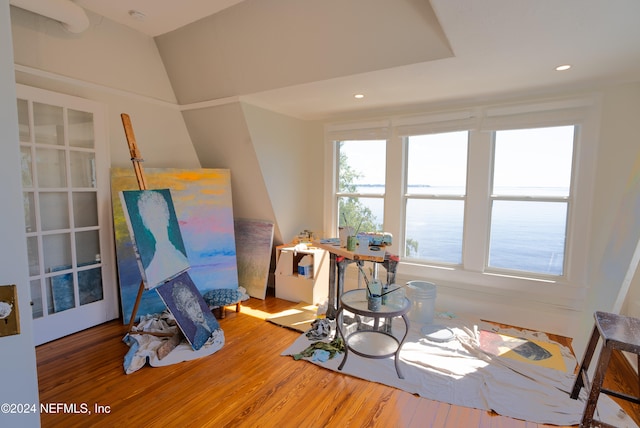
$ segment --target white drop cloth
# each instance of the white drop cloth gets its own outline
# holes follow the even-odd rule
[[[367,359],[350,352],[342,373],[398,388],[422,397],[461,406],[494,411],[498,414],[541,424],[574,425],[579,423],[583,412],[587,393],[583,387],[578,401],[569,397],[575,378],[573,372],[576,362],[569,349],[558,344],[562,350],[568,372],[538,366],[504,357],[496,357],[482,351],[478,346],[477,325],[489,330],[496,328],[480,321],[472,322],[455,319],[435,319],[435,323],[445,325],[455,333],[455,339],[445,343],[431,342],[424,338],[418,325],[411,327],[400,354],[403,379],[398,378],[392,357],[384,359]],[[638,427],[608,395],[600,394],[596,418],[618,427]],[[312,343],[303,333],[282,355],[293,355],[301,352]],[[340,355],[325,362],[308,360],[317,365],[336,371],[345,355]],[[517,331],[517,336],[551,342],[543,333],[536,333]],[[403,331],[402,320],[394,319],[393,327]],[[514,334],[515,330],[508,331],[500,330],[503,334]]]
[[[138,370],[147,364],[153,367],[165,366],[195,359],[210,355],[221,349],[225,342],[224,332],[219,328],[213,331],[206,343],[197,351],[193,350],[192,346],[184,339],[163,358],[159,358],[157,352],[159,347],[167,341],[169,337],[161,337],[150,334],[143,334],[147,332],[178,333],[178,328],[173,317],[170,312],[166,311],[160,315],[149,315],[142,317],[138,325],[134,327],[134,331],[126,335],[122,340],[131,348],[125,356],[123,365],[126,374],[130,374]]]

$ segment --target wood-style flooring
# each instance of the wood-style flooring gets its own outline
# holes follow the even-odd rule
[[[42,427],[343,427],[474,427],[531,428],[547,426],[496,415],[490,412],[455,406],[422,398],[400,390],[333,372],[305,362],[298,362],[280,355],[300,334],[264,321],[264,317],[285,310],[295,304],[273,297],[264,300],[252,299],[244,303],[240,314],[228,309],[225,318],[219,320],[227,341],[221,350],[210,356],[165,367],[152,368],[147,366],[129,375],[124,374],[123,357],[129,348],[121,341],[127,328],[116,320],[37,347],[38,376],[41,402],[77,406],[79,412],[86,408],[91,414],[62,412],[57,414],[43,414],[41,418]],[[618,374],[614,381],[623,381],[626,375]]]

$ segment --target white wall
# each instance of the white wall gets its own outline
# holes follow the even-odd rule
[[[321,150],[322,128],[319,123],[302,121],[239,102],[233,102],[215,106],[189,109],[183,112],[194,146],[203,167],[210,168],[229,168],[231,172],[234,217],[274,221],[276,226],[274,240],[276,244],[289,242],[300,232],[305,229],[321,231],[322,221],[322,155]]]
[[[183,114],[196,151],[203,168],[223,168],[231,170],[231,181],[234,217],[238,218],[255,219],[274,221],[275,217],[266,189],[265,183],[247,127],[241,106],[238,102],[234,102],[217,106],[187,110]]]
[[[138,145],[148,167],[200,168],[200,166],[159,54],[152,38],[102,17],[88,13],[91,24],[88,30],[79,34],[67,33],[58,22],[15,7],[11,7],[11,20],[14,43],[14,61],[17,69],[16,82],[101,102],[107,105],[111,166],[125,167],[132,166],[120,116],[124,112],[130,115]]]
[[[26,241],[24,237],[25,224],[22,203],[20,161],[13,59],[8,0],[1,0],[0,5],[0,130],[0,170],[2,174],[2,186],[0,186],[0,198],[3,202],[2,217],[0,228],[3,244],[0,248],[0,285],[17,284],[19,308],[20,334],[0,338],[0,404],[5,403],[38,404],[38,391],[35,352],[33,342],[28,274]],[[10,414],[0,411],[0,426],[40,427],[39,413],[23,414]]]
[[[323,205],[323,150],[322,146],[323,132],[322,124],[316,122],[299,120],[247,104],[241,104],[247,125],[274,211],[282,233],[282,242],[288,243],[300,232],[306,229],[316,232],[318,237],[322,237]]]
[[[592,222],[590,272],[587,299],[584,310],[577,324],[574,345],[577,349],[583,349],[588,338],[589,331],[593,323],[593,313],[597,310],[617,312],[620,308],[615,308],[618,298],[624,299],[625,295],[638,296],[638,281],[632,281],[632,287],[627,291],[623,286],[631,260],[640,236],[640,141],[638,137],[637,124],[640,113],[640,82],[610,87],[604,91],[602,115]]]

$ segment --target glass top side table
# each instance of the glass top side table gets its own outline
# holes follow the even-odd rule
[[[399,366],[399,353],[409,330],[410,324],[407,314],[411,307],[410,301],[405,297],[398,299],[388,298],[386,302],[380,306],[379,310],[373,311],[368,309],[366,289],[356,289],[344,293],[340,299],[341,304],[336,319],[336,328],[338,333],[343,338],[345,345],[345,355],[337,370],[342,370],[347,360],[349,351],[366,358],[382,359],[393,356],[397,374],[400,379],[404,379]],[[352,313],[357,316],[373,318],[373,328],[362,328],[358,321],[356,331],[344,332],[344,311]],[[380,319],[387,319],[389,323],[394,317],[401,317],[405,327],[402,337],[397,337],[385,326],[381,328]]]

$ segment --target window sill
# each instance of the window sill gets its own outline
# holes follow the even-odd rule
[[[494,273],[465,271],[457,267],[445,267],[424,265],[408,262],[400,262],[397,269],[398,283],[402,283],[405,278],[435,282],[446,291],[471,293],[470,297],[475,294],[482,294],[506,301],[514,299],[531,303],[537,303],[567,310],[578,311],[582,308],[586,294],[585,288],[567,281],[564,277],[557,280],[537,278],[528,278],[510,275]]]

